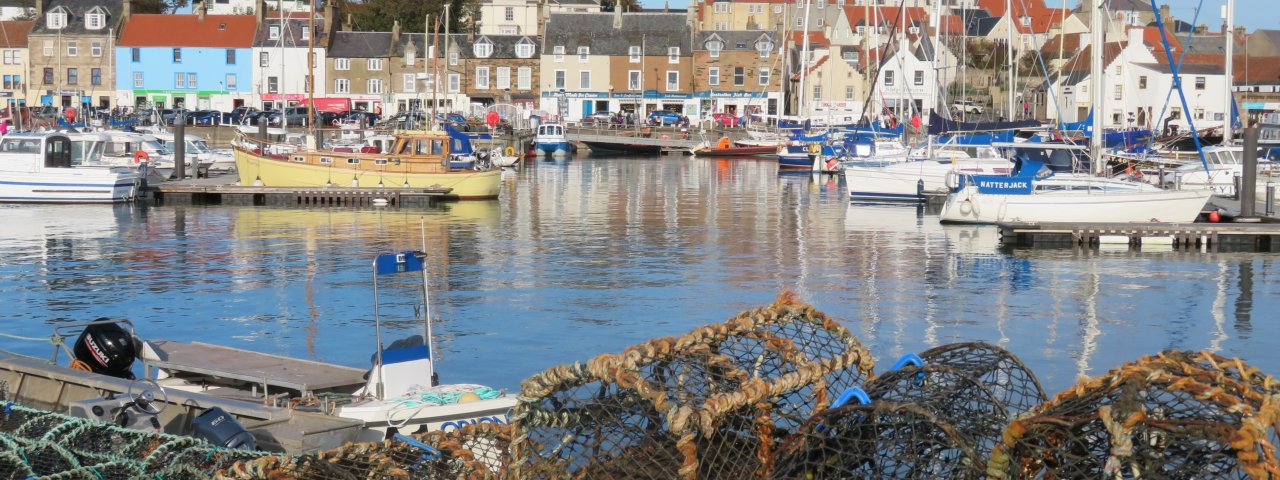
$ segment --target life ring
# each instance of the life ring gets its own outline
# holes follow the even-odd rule
[[[147,152],[139,150],[140,151],[136,151],[133,157],[134,163],[137,164],[144,162],[149,162],[149,155]]]
[[[811,144],[809,148],[809,152],[815,154],[820,153],[821,150],[821,146],[817,144]]]
[[[515,154],[515,150],[513,146],[507,146],[504,151],[505,156],[514,156]]]

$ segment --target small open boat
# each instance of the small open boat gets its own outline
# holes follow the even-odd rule
[[[237,139],[234,154],[241,185],[260,185],[270,187],[353,187],[450,188],[447,198],[462,200],[498,198],[500,188],[500,172],[496,169],[451,168],[451,139],[445,132],[427,131],[403,131],[395,133],[390,149],[378,152],[342,152],[308,149],[295,145],[279,145],[257,138]]]
[[[395,433],[414,433],[455,429],[473,423],[505,423],[516,398],[496,389],[470,384],[440,384],[436,375],[429,292],[422,252],[379,254],[372,263],[376,349],[369,369],[294,358],[193,341],[143,339],[128,320],[104,318],[84,323],[57,323],[52,358],[41,359],[0,351],[0,399],[28,407],[111,423],[128,429],[193,436],[218,446],[294,454],[334,448],[347,442],[383,440]],[[422,333],[383,346],[377,294],[379,277],[413,273],[422,277],[421,299],[425,313]],[[70,353],[70,363],[58,362],[60,352]]]
[[[733,144],[728,137],[721,137],[715,146],[709,147],[704,145],[693,150],[694,156],[721,157],[751,156],[776,154],[779,148],[775,145],[755,146],[738,146]]]

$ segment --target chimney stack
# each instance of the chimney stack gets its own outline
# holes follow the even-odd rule
[[[207,4],[204,0],[200,0],[195,6],[195,9],[197,13],[198,20],[202,22],[204,20],[207,13]]]
[[[34,5],[35,12],[35,16],[39,19],[39,17],[43,16],[44,11],[44,0],[35,0]],[[126,8],[127,6],[128,0],[125,0]]]
[[[267,14],[266,9],[267,11],[265,0],[257,0],[255,7],[255,14],[257,18],[258,23],[261,24],[265,22],[266,14]]]
[[[352,31],[352,17],[349,12],[342,26],[342,31]]]
[[[613,12],[613,28],[616,30],[620,30],[622,27],[622,7],[620,1],[615,1]]]
[[[123,0],[122,5],[122,9],[121,14],[123,22],[121,23],[127,22],[131,15],[131,0]],[[38,16],[42,14],[44,0],[37,0],[37,14]]]
[[[398,20],[395,20],[392,27],[391,36],[391,40],[392,50],[399,43],[400,33],[401,28]]]

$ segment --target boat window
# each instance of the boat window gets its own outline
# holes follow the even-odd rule
[[[413,154],[420,155],[426,155],[430,153],[429,146],[429,140],[421,139],[415,141],[415,148]]]
[[[45,168],[71,168],[71,143],[69,139],[65,137],[50,137],[46,140],[45,155]]]
[[[332,158],[330,157],[320,157],[319,162],[321,164],[331,164],[332,162]]]
[[[295,162],[302,163],[306,160],[304,156],[295,156],[291,159]]]
[[[445,152],[443,140],[431,140],[431,153],[434,155],[440,155]]]
[[[0,151],[7,153],[39,153],[39,140],[30,138],[23,139],[7,139],[0,143]]]
[[[350,164],[359,164],[360,162],[360,160],[355,158],[347,158],[347,163]]]
[[[387,159],[375,159],[374,161],[375,165],[385,165],[388,163]]]

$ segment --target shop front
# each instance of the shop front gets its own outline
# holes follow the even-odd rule
[[[779,100],[779,92],[775,91],[767,92],[703,92],[694,93],[699,102],[706,117],[711,119],[717,114],[724,114],[737,118],[748,116],[764,119],[768,116],[777,115]]]
[[[656,90],[648,90],[642,94],[626,92],[621,93],[599,92],[543,92],[540,108],[549,112],[559,112],[563,119],[570,121],[578,121],[598,112],[617,113],[615,112],[629,113],[643,117],[654,111],[661,110],[669,110],[689,117],[691,121],[696,121],[700,111],[699,103],[692,94],[660,92]]]

